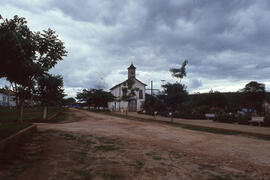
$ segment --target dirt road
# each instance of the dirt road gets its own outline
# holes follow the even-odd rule
[[[18,177],[18,179],[131,179],[221,179],[270,179],[270,141],[233,135],[223,135],[189,130],[178,127],[169,126],[164,124],[129,120],[81,110],[71,109],[73,116],[80,117],[80,120],[72,123],[52,124],[38,124],[39,135],[45,149],[40,159],[30,168],[26,168]]]

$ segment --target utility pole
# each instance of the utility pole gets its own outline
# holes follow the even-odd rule
[[[150,89],[146,89],[146,90],[150,90],[150,95],[152,96],[153,95],[153,91],[156,90],[160,90],[158,89],[153,89],[153,80],[151,80]]]

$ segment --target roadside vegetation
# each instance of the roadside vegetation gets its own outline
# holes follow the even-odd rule
[[[41,120],[46,121],[60,110],[63,103],[63,97],[65,96],[63,88],[63,79],[61,75],[50,74],[49,71],[59,62],[63,60],[63,57],[67,55],[64,44],[58,37],[55,31],[49,29],[35,32],[30,29],[25,18],[16,15],[10,19],[5,19],[0,14],[0,51],[4,53],[0,53],[1,64],[0,69],[0,78],[6,79],[10,84],[11,91],[8,87],[7,92],[12,91],[15,97],[16,107],[4,107],[0,107],[0,123],[1,137],[5,137],[28,126],[33,122],[39,121]],[[8,106],[9,106],[10,93],[8,93]]]
[[[42,114],[41,107],[29,107],[25,108],[25,111],[23,115],[23,122],[18,124],[17,119],[17,113],[16,108],[12,108],[12,109],[8,108],[4,107],[6,108],[1,107],[0,110],[0,140],[13,134],[27,127],[31,126],[33,122],[54,122],[64,120],[64,118],[61,118],[57,116],[55,118],[51,119],[50,118],[58,114],[59,112],[65,110],[61,107],[53,106],[48,107],[49,114],[48,112],[48,114],[49,120],[43,120],[42,118]]]
[[[179,127],[182,128],[197,131],[207,132],[216,134],[231,135],[239,135],[257,138],[260,139],[269,140],[270,142],[270,136],[259,134],[250,133],[246,132],[243,132],[235,130],[230,130],[218,128],[210,127],[205,127],[196,125],[192,125],[188,124],[178,123],[167,121],[157,121],[152,118],[144,118],[131,116],[127,115],[119,114],[114,113],[105,111],[101,111],[99,112],[106,115],[113,116],[123,118],[130,120],[140,121],[145,122],[158,123],[165,124],[169,126]]]

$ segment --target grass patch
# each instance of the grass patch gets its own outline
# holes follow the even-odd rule
[[[190,125],[176,124],[174,125],[177,125],[183,128],[191,130],[200,131],[214,133],[218,134],[233,135],[237,135],[241,134],[241,133],[233,131],[220,129],[208,127],[203,127]]]
[[[110,151],[119,150],[119,147],[117,147],[114,145],[98,145],[100,146],[96,146],[97,151],[98,150],[105,151]]]
[[[54,115],[59,112],[59,111],[63,109],[62,107],[54,106],[50,106],[52,107],[48,107],[48,118]]]
[[[216,167],[215,166],[206,164],[197,164],[199,165],[199,169],[202,170],[208,169],[212,170]]]
[[[32,123],[26,122],[20,123],[13,122],[9,123],[1,123],[0,126],[0,140],[1,140],[21,130],[32,125]]]
[[[51,118],[51,122],[60,122],[64,120],[68,117],[68,116],[69,115],[64,112],[60,112],[57,116],[52,119]]]
[[[157,154],[156,152],[151,151],[145,154],[148,156],[150,156],[155,160],[162,160],[162,157]]]
[[[144,163],[138,160],[134,163],[136,164],[131,164],[137,169],[141,169],[144,165]]]
[[[36,121],[40,121],[42,116],[42,108],[40,107],[24,107],[23,112],[23,121],[29,121],[31,122]],[[16,108],[8,109],[10,108],[0,108],[0,123],[3,122],[3,123],[8,122],[17,122],[18,116],[18,112]],[[48,107],[48,117],[50,117],[58,112],[63,108],[61,107]]]
[[[117,142],[114,140],[103,137],[96,137],[96,139],[102,143],[109,144],[113,144]]]
[[[114,174],[112,174],[104,172],[103,175],[104,178],[107,179],[114,180],[118,178],[118,175]]]
[[[90,175],[88,170],[76,170],[75,173],[79,175],[82,179],[89,180],[91,179]]]
[[[66,133],[64,134],[60,134],[63,136],[69,139],[70,140],[76,140],[76,137],[75,136],[71,134]]]

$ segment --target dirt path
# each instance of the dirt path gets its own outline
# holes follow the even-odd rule
[[[44,152],[39,161],[34,164],[31,168],[26,168],[17,179],[131,179],[270,179],[270,141],[263,140],[238,136],[214,134],[189,130],[157,123],[135,121],[93,113],[86,111],[73,109],[72,113],[77,116],[82,117],[80,121],[70,123],[58,124],[38,124],[39,135],[45,147]]]

